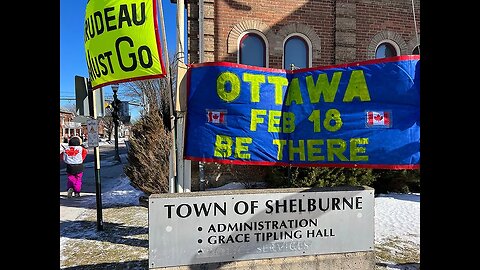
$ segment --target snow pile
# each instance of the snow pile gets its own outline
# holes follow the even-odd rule
[[[388,194],[381,194],[375,198],[375,243],[382,243],[388,239],[399,238],[406,241],[410,241],[418,245],[420,244],[420,194],[405,194],[392,193]]]
[[[130,183],[130,179],[128,177],[124,177],[118,179],[119,185],[112,190],[108,192],[102,194],[102,202],[107,205],[126,205],[135,206],[139,205],[139,198],[143,193],[143,192],[134,188]]]

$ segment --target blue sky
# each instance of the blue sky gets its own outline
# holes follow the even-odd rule
[[[84,39],[84,29],[85,11],[87,0],[60,0],[60,97],[75,97],[75,92],[74,77],[76,75],[84,77],[88,77],[88,73],[85,54]],[[163,5],[168,49],[171,55],[175,52],[176,46],[176,34],[175,30],[176,24],[176,4],[172,4],[169,0],[161,0]],[[103,88],[105,97],[112,97],[112,87],[108,86]],[[69,101],[60,100],[60,106],[75,106],[75,100]],[[130,106],[130,109],[132,118],[138,118],[139,113],[135,106]],[[122,95],[122,87],[120,86],[118,93],[120,98]],[[158,24],[160,32],[160,20]]]

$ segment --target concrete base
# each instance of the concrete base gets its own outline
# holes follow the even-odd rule
[[[252,260],[229,262],[214,263],[185,266],[170,267],[154,268],[154,269],[177,270],[211,270],[215,269],[230,270],[282,270],[286,269],[293,270],[297,269],[300,270],[375,270],[375,258],[374,251],[369,251],[367,252],[357,252],[308,256],[290,257]]]

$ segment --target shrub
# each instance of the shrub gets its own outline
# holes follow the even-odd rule
[[[165,193],[169,191],[169,155],[171,147],[171,142],[169,133],[164,127],[161,116],[156,112],[150,112],[144,116],[132,126],[131,132],[129,138],[128,160],[129,164],[124,169],[125,174],[130,178],[131,185],[149,195],[155,193]]]
[[[411,192],[420,193],[420,169],[410,170],[378,170],[373,171],[377,176],[377,180],[372,187],[375,188],[375,194],[382,193],[396,192],[399,193],[407,193]]]
[[[377,175],[373,174],[373,169],[353,168],[335,168],[313,167],[291,167],[289,178],[288,167],[272,167],[266,179],[267,183],[273,187],[322,187],[349,186],[370,185],[376,180]]]

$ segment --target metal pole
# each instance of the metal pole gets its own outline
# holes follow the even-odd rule
[[[199,0],[199,14],[198,12],[199,22],[199,62],[202,63],[204,62],[204,8],[204,0]],[[206,189],[205,171],[205,167],[204,162],[200,161],[199,164],[199,174],[200,182],[199,187],[200,191],[205,191]]]
[[[291,167],[292,167],[290,163],[288,166],[287,175],[288,173],[288,184],[291,185],[292,181],[292,176]],[[295,65],[293,64],[295,63],[291,63],[290,66],[291,70],[293,70],[297,69]]]
[[[103,231],[102,203],[101,192],[100,166],[100,161],[99,148],[98,146],[94,148],[94,157],[95,177],[96,197],[97,219],[97,231]],[[88,79],[87,82],[88,93],[89,105],[89,114],[93,119],[97,119],[96,114],[95,103],[94,105],[95,100],[91,83],[90,79]]]
[[[184,56],[184,11],[185,8],[184,1],[177,1],[177,47],[176,52],[177,50],[176,56],[176,60],[185,63]]]
[[[114,104],[113,108],[114,110],[113,120],[114,122],[114,126],[115,146],[115,154],[114,159],[117,161],[121,162],[121,159],[119,155],[118,142],[118,126],[119,118],[118,113],[119,113],[117,93],[118,89],[118,85],[114,86],[112,85]]]
[[[176,117],[176,123],[175,127],[177,139],[176,141],[177,147],[176,145],[177,156],[176,154],[177,162],[177,175],[176,192],[180,193],[184,193],[184,172],[183,147],[183,112],[177,110]],[[177,64],[177,71],[178,69],[179,62],[184,63],[184,1],[180,0],[181,1],[177,1],[176,20],[176,32],[177,42],[175,60]],[[177,89],[180,82],[177,74]]]
[[[172,146],[171,146],[169,158],[169,193],[175,193],[175,186],[177,174],[176,151],[175,126],[175,113],[173,107],[173,93],[170,72],[170,62],[168,52],[168,48],[166,38],[166,34],[164,21],[163,6],[162,1],[159,1],[158,4],[160,19],[161,28],[162,34],[162,41],[163,53],[165,57],[166,79],[168,92],[168,96],[170,119],[170,130]]]
[[[118,146],[118,119],[116,119],[114,120],[115,136],[115,160],[120,161],[119,151]]]

